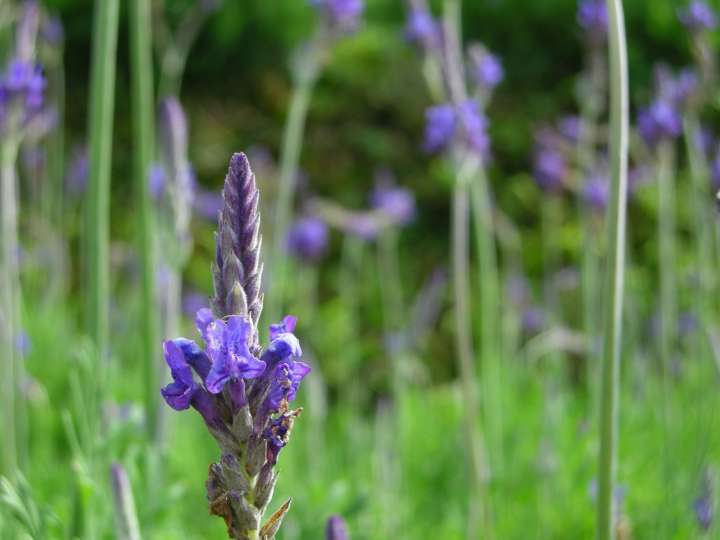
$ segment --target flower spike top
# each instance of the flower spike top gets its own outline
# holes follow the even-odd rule
[[[261,291],[262,265],[260,258],[261,237],[260,230],[259,195],[254,175],[245,154],[237,153],[232,156],[223,189],[223,208],[220,213],[217,237],[216,259],[213,270],[213,276],[215,295],[212,302],[213,310],[217,316],[236,314],[246,316],[252,325],[251,332],[251,348],[257,350],[258,345],[257,326],[263,303],[263,296]]]
[[[244,154],[233,154],[223,193],[223,207],[220,213],[216,255],[213,267],[215,291],[212,310],[203,307],[197,311],[195,322],[205,348],[190,339],[178,338],[164,342],[164,356],[173,380],[160,391],[168,405],[175,410],[195,409],[199,412],[220,449],[220,460],[211,464],[206,485],[210,512],[225,519],[229,538],[244,540],[257,539],[273,540],[290,505],[289,499],[261,525],[264,514],[270,502],[277,478],[274,468],[281,450],[288,444],[293,425],[302,410],[289,408],[296,397],[301,381],[310,372],[310,366],[301,361],[302,350],[294,331],[297,320],[290,315],[269,328],[270,343],[264,348],[259,343],[257,326],[262,306],[259,219],[259,195],[250,165]]]

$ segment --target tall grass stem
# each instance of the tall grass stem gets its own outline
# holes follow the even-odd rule
[[[303,139],[304,128],[315,79],[315,73],[299,77],[293,92],[283,138],[279,184],[274,213],[273,243],[270,261],[271,281],[272,294],[268,295],[268,315],[271,321],[279,320],[284,301],[284,282],[286,271],[286,259],[283,253],[287,230],[292,218],[294,197],[296,189],[296,182]]]
[[[598,474],[597,519],[597,539],[602,540],[613,540],[615,533],[613,520],[614,514],[613,487],[617,465],[617,441],[618,435],[622,315],[623,310],[627,186],[627,171],[629,126],[628,75],[626,39],[622,0],[606,0],[608,14],[610,86],[610,125],[609,138],[611,181],[608,220],[608,257],[606,290],[609,294],[604,307],[605,313],[600,420],[600,450]]]
[[[94,341],[101,359],[107,354],[108,346],[109,292],[109,233],[110,191],[112,160],[113,119],[115,94],[116,59],[119,16],[119,0],[96,0],[95,5],[89,113],[89,171],[87,199],[87,278],[88,286],[86,320],[88,334]]]
[[[141,277],[141,296],[140,323],[141,327],[145,410],[148,434],[152,437],[156,436],[158,409],[158,363],[160,358],[157,333],[158,323],[154,286],[155,273],[153,208],[148,187],[149,169],[153,158],[154,144],[154,106],[152,47],[152,25],[150,0],[130,0],[130,28],[131,52],[133,135],[135,143],[133,158],[137,220],[137,237]]]

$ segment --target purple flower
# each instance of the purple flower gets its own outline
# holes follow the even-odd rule
[[[677,110],[667,100],[656,100],[647,108],[640,111],[637,122],[639,132],[648,145],[655,146],[660,140],[675,138],[680,134],[682,127],[682,120]]]
[[[287,241],[287,245],[289,252],[299,259],[306,262],[316,262],[325,254],[328,244],[328,228],[326,224],[322,219],[313,216],[309,216],[298,219],[292,226],[288,232]]]
[[[193,199],[193,207],[197,214],[206,219],[212,221],[217,221],[220,212],[223,206],[223,201],[221,191],[211,191],[200,187],[196,187]]]
[[[22,356],[27,356],[31,349],[32,345],[31,341],[28,335],[24,330],[20,330],[16,336],[15,343],[15,347],[18,353]]]
[[[541,331],[545,325],[546,319],[546,314],[541,308],[533,307],[529,307],[522,313],[521,325],[523,332],[527,335],[534,335]]]
[[[717,25],[717,17],[714,11],[704,2],[700,0],[691,0],[686,9],[679,10],[678,17],[681,23],[689,30],[693,32],[700,32],[706,30],[713,30]]]
[[[396,225],[406,225],[412,221],[416,214],[416,204],[414,195],[410,189],[388,184],[381,184],[376,187],[371,194],[370,201],[373,208],[380,211]]]
[[[599,213],[603,213],[607,207],[609,196],[609,182],[607,176],[602,173],[594,173],[587,179],[582,193],[582,197],[585,203],[592,209]]]
[[[30,81],[33,76],[33,66],[28,62],[18,59],[12,59],[8,67],[5,79],[5,85],[8,91],[13,92],[20,92],[25,90]]]
[[[71,195],[77,196],[84,192],[87,184],[89,169],[89,162],[87,150],[84,145],[78,145],[73,148],[72,153],[72,158],[69,164],[65,177],[65,182],[66,188]]]
[[[287,444],[295,418],[300,414],[299,410],[282,411],[276,418],[271,418],[268,426],[263,433],[263,438],[268,442],[266,458],[271,465],[275,465],[280,451]]]
[[[190,407],[191,401],[199,387],[194,379],[190,365],[186,361],[185,355],[180,347],[173,341],[166,341],[164,344],[164,354],[166,362],[170,369],[173,382],[164,387],[160,392],[169,406],[176,410],[184,410]]]
[[[153,163],[148,173],[148,188],[151,195],[155,200],[159,200],[162,196],[164,192],[167,179],[167,176],[164,167],[158,163]]]
[[[272,369],[270,380],[270,385],[266,405],[269,411],[281,411],[286,408],[287,404],[295,398],[300,383],[310,370],[310,366],[303,362],[295,360],[303,355],[299,342],[293,333],[297,318],[290,316],[286,316],[281,323],[270,325],[270,335],[271,343],[263,355],[267,362],[268,369]]]
[[[698,76],[696,72],[693,68],[686,68],[681,70],[677,77],[672,81],[671,94],[670,98],[676,106],[681,107],[685,106],[692,96],[697,92],[699,85]]]
[[[224,320],[218,319],[208,323],[206,317],[202,318],[198,326],[206,343],[206,351],[212,363],[212,367],[205,382],[208,391],[214,394],[220,393],[228,382],[259,377],[265,371],[265,362],[254,357],[249,350],[248,343],[252,329],[251,323],[245,318],[241,316],[233,315]]]
[[[46,17],[41,28],[41,35],[46,42],[51,45],[58,45],[64,38],[64,31],[62,23],[59,17]]]
[[[310,0],[311,4],[322,13],[329,23],[331,27],[335,27],[342,31],[352,31],[358,26],[360,18],[364,10],[364,0]]]
[[[439,25],[430,12],[425,7],[413,7],[410,11],[405,29],[405,35],[409,41],[426,49],[432,49],[439,46],[441,39],[441,33]]]
[[[581,0],[578,6],[577,17],[578,24],[585,31],[592,42],[597,43],[604,39],[607,33],[608,21],[606,6],[604,0]]]
[[[182,297],[182,308],[184,313],[189,317],[193,318],[202,309],[207,309],[209,304],[209,299],[206,295],[196,292],[189,292]]]
[[[44,93],[47,83],[42,71],[39,67],[36,66],[26,85],[26,105],[31,110],[36,110],[42,107],[44,99]]]
[[[504,71],[501,63],[498,57],[490,52],[481,45],[475,45],[470,48],[469,56],[471,65],[470,70],[471,74],[475,83],[481,90],[488,91],[493,89],[504,79]]]
[[[577,142],[582,134],[583,124],[580,117],[573,115],[569,115],[560,119],[558,123],[558,129],[561,135],[572,142]]]
[[[428,152],[433,153],[443,150],[449,145],[453,138],[455,133],[457,120],[454,108],[449,104],[442,104],[427,108],[425,115],[426,120],[424,149]]]
[[[693,508],[698,526],[704,531],[709,531],[712,525],[714,518],[714,510],[712,498],[706,494],[695,499],[693,503]]]
[[[487,156],[490,148],[490,140],[487,132],[488,122],[486,117],[482,112],[478,103],[473,100],[467,100],[459,105],[458,114],[464,129],[468,144],[475,151],[482,156]]]
[[[534,164],[534,177],[537,183],[542,190],[550,192],[556,192],[561,188],[567,175],[567,166],[565,158],[560,152],[554,149],[545,147],[540,147],[535,151]]]
[[[326,540],[350,540],[348,529],[346,524],[342,517],[338,515],[333,515],[328,519],[326,529],[326,534],[325,536]]]

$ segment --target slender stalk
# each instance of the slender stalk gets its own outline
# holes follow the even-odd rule
[[[272,253],[270,259],[270,269],[272,273],[272,294],[268,296],[268,315],[272,321],[279,319],[283,305],[284,281],[286,270],[286,260],[283,253],[283,249],[287,230],[292,218],[293,201],[296,187],[296,180],[305,123],[310,99],[314,85],[316,68],[312,67],[311,72],[299,77],[293,92],[283,138],[279,187],[275,206]]]
[[[488,510],[486,506],[485,481],[488,471],[484,448],[484,443],[478,414],[477,377],[475,370],[472,340],[472,324],[470,310],[470,302],[471,294],[469,278],[469,181],[466,173],[460,170],[454,189],[452,211],[452,236],[451,240],[455,327],[455,339],[466,418],[466,431],[471,477],[471,488],[468,538],[477,538],[488,530]]]
[[[151,6],[149,0],[131,0],[130,5],[131,60],[132,78],[133,134],[135,143],[134,154],[135,197],[138,213],[137,230],[141,272],[141,300],[140,319],[143,350],[144,379],[146,426],[151,437],[156,435],[158,404],[158,359],[160,358],[157,331],[158,320],[156,309],[154,286],[154,226],[153,209],[147,182],[154,146],[154,135],[152,41]]]
[[[664,377],[670,368],[672,349],[675,343],[677,312],[675,290],[675,266],[676,262],[675,231],[675,204],[676,200],[674,178],[674,150],[672,141],[663,141],[658,148],[658,170],[657,174],[658,190],[658,234],[659,252],[658,256],[660,283],[660,326],[659,330],[660,356]]]
[[[601,441],[598,473],[597,524],[597,539],[602,540],[613,540],[615,531],[613,520],[613,488],[617,459],[616,455],[619,408],[621,338],[623,303],[626,215],[628,141],[629,133],[628,116],[629,112],[628,91],[627,54],[622,0],[606,0],[609,26],[610,106],[610,124],[609,143],[611,166],[611,190],[608,217],[608,258],[606,290],[609,294],[605,306],[605,329],[603,355],[600,429]]]
[[[696,242],[696,266],[698,274],[698,284],[696,288],[696,308],[703,326],[707,325],[710,309],[710,300],[713,294],[715,282],[712,270],[714,267],[711,262],[712,256],[712,245],[711,208],[712,200],[710,196],[709,166],[705,154],[698,146],[697,142],[700,131],[699,121],[695,113],[691,112],[685,117],[684,135],[690,169],[692,185],[692,203]]]
[[[0,330],[2,338],[1,345],[4,357],[2,364],[3,423],[2,469],[6,475],[13,472],[18,463],[18,420],[17,416],[18,402],[18,386],[20,371],[19,359],[16,347],[16,338],[19,327],[18,318],[18,289],[19,280],[17,260],[18,255],[16,175],[15,164],[18,148],[14,139],[8,137],[0,146],[0,240],[2,247],[0,254],[0,291],[2,302],[0,309]]]
[[[89,179],[87,209],[87,266],[88,280],[87,331],[96,344],[98,353],[101,357],[107,354],[109,305],[109,214],[112,149],[113,116],[114,108],[117,40],[119,16],[119,0],[97,0],[95,4],[89,120]]]
[[[492,212],[488,183],[484,167],[480,164],[471,187],[471,197],[475,234],[480,306],[480,367],[483,386],[483,409],[485,413],[485,420],[491,439],[493,463],[498,469],[503,470],[503,410],[501,396],[502,388],[500,328],[501,314],[499,302],[500,281],[499,277],[495,241],[493,234]]]
[[[386,349],[392,367],[393,389],[394,396],[397,400],[402,392],[404,385],[404,376],[408,373],[402,364],[406,356],[406,351],[394,350],[387,346],[393,335],[400,331],[404,318],[404,310],[402,294],[402,282],[399,274],[397,230],[391,228],[382,232],[378,240],[378,267],[380,279],[380,286]]]

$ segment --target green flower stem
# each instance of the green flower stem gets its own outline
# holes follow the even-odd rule
[[[484,443],[478,411],[479,405],[472,339],[472,326],[470,309],[469,254],[469,176],[466,169],[459,171],[454,189],[452,211],[452,236],[451,241],[453,286],[455,321],[455,337],[466,421],[467,446],[472,477],[471,481],[470,514],[468,537],[474,538],[488,530],[488,511],[486,504],[485,483],[489,473],[485,454]]]
[[[660,302],[660,358],[663,371],[666,375],[671,363],[672,349],[675,343],[677,315],[675,271],[676,259],[676,248],[675,243],[676,221],[675,210],[676,194],[674,172],[674,148],[671,140],[660,143],[658,150],[658,168],[657,172],[658,192],[658,235],[659,251],[658,258],[659,264],[660,286],[659,294]]]
[[[480,313],[479,335],[480,345],[480,369],[483,388],[483,409],[485,413],[485,420],[491,440],[493,463],[498,470],[503,471],[503,409],[501,396],[503,387],[502,364],[500,356],[501,346],[501,331],[500,327],[501,315],[499,293],[501,289],[499,275],[488,181],[483,164],[478,164],[476,175],[472,182],[470,191],[476,244],[477,272],[479,285]]]
[[[622,0],[606,0],[609,24],[610,112],[609,144],[611,173],[611,185],[608,218],[608,260],[605,290],[608,294],[605,305],[605,313],[600,420],[600,449],[598,473],[597,522],[597,539],[602,540],[613,540],[615,531],[613,520],[613,488],[617,463],[616,451],[618,430],[622,320],[623,308],[626,217],[628,143],[629,133],[629,120],[627,53]]]
[[[154,149],[154,100],[153,85],[151,5],[149,0],[131,0],[130,5],[130,21],[133,120],[135,195],[138,220],[137,229],[141,271],[141,300],[140,319],[143,349],[144,383],[146,424],[150,437],[156,436],[158,405],[158,367],[160,355],[157,332],[158,319],[156,308],[154,285],[154,224],[153,209],[147,182]]]
[[[299,77],[293,92],[283,138],[279,187],[275,207],[272,250],[270,260],[270,267],[273,293],[268,296],[268,305],[267,312],[272,322],[279,319],[283,305],[284,282],[286,270],[286,261],[283,252],[287,229],[292,219],[293,202],[296,188],[296,179],[307,113],[317,72],[317,66],[316,62],[311,62],[308,72]]]
[[[378,263],[380,292],[383,315],[384,333],[387,353],[392,366],[393,393],[396,399],[400,398],[408,371],[403,364],[406,360],[408,351],[390,350],[387,346],[392,336],[401,330],[405,315],[402,282],[399,271],[398,250],[398,231],[391,227],[383,231],[378,239]]]
[[[7,475],[13,472],[19,461],[19,404],[18,385],[20,378],[20,362],[16,346],[16,338],[19,328],[19,270],[17,262],[18,257],[16,172],[15,165],[18,152],[18,143],[13,137],[9,137],[0,144],[0,241],[2,245],[0,252],[0,291],[2,304],[0,306],[0,329],[2,340],[0,344],[3,352],[2,369],[2,405],[3,409],[2,464],[2,471]]]
[[[86,319],[88,333],[95,343],[98,354],[102,357],[108,352],[109,260],[109,234],[110,190],[112,155],[113,115],[114,109],[117,40],[119,13],[119,0],[96,0],[95,7],[89,116],[89,178],[87,208],[87,257],[88,299]]]
[[[692,185],[692,206],[694,219],[695,237],[697,239],[695,268],[699,274],[699,281],[696,291],[696,309],[701,321],[701,326],[706,327],[711,315],[711,302],[715,289],[715,279],[712,261],[713,244],[712,237],[712,199],[709,166],[705,155],[698,146],[697,139],[700,133],[700,126],[696,113],[692,112],[686,116],[684,126],[684,136],[690,169]]]

